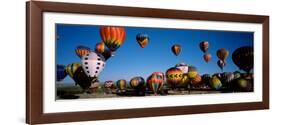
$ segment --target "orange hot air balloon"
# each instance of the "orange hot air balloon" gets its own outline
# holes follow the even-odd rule
[[[102,38],[102,39],[105,44],[111,51],[115,51],[122,45],[125,40],[126,34],[125,29],[124,27],[112,26],[102,26],[100,29],[100,34]]]
[[[212,55],[211,57],[211,54],[204,54],[203,59],[204,57],[205,62],[207,62],[208,63],[211,59]]]
[[[171,49],[173,53],[177,56],[180,54],[181,50],[181,46],[177,44],[176,44],[174,45],[173,45]]]
[[[82,45],[78,46],[77,47],[75,51],[76,53],[80,58],[85,55],[90,53],[91,51],[91,49],[85,46],[80,46]]]
[[[222,48],[217,51],[217,56],[219,59],[223,61],[226,60],[227,56],[228,58],[229,52],[229,51],[224,48]]]
[[[157,95],[157,93],[161,92],[165,81],[164,73],[160,72],[154,72],[154,73],[150,75],[147,79],[147,85],[150,90],[154,92],[154,95]]]
[[[105,59],[106,60],[110,58],[112,55],[113,57],[113,52],[108,49],[103,42],[99,42],[101,43],[97,43],[95,48],[95,52],[100,53],[102,56],[103,54],[103,56]]]
[[[180,84],[183,77],[183,73],[180,69],[173,67],[171,68],[166,71],[166,75],[167,81],[173,88],[175,88]]]
[[[198,73],[195,78],[194,78],[189,82],[193,85],[196,85],[200,83],[202,79],[200,75]]]
[[[148,35],[144,33],[139,33],[141,34],[137,34],[136,39],[138,43],[141,47],[142,48],[143,48],[149,43],[149,39]]]

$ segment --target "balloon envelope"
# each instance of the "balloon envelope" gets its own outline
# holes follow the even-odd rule
[[[85,92],[91,85],[92,79],[89,78],[85,72],[84,72],[82,67],[80,67],[82,66],[78,67],[76,72],[74,74],[73,78],[76,84],[78,84]]]
[[[102,38],[102,40],[105,44],[111,51],[115,51],[124,43],[126,35],[125,29],[124,27],[110,26],[102,26],[100,29],[100,34]]]
[[[227,59],[226,58],[228,57],[229,54],[229,51],[227,49],[223,48],[219,49],[217,52],[217,56],[219,59],[223,61]]]
[[[177,56],[180,54],[181,50],[181,46],[177,44],[176,44],[174,45],[173,45],[171,49],[173,53]]]
[[[212,55],[211,57],[211,54],[204,54],[203,59],[204,57],[205,62],[207,62],[208,63],[211,59]]]
[[[112,52],[105,46],[104,42],[99,42],[101,43],[97,43],[95,48],[95,52],[100,54],[104,56],[103,57],[105,58],[105,61],[111,57],[113,53],[114,52]]]
[[[63,65],[57,65],[56,68],[56,81],[60,81],[64,79],[67,75],[65,68],[65,66]]]
[[[147,78],[147,84],[149,89],[154,92],[154,95],[158,95],[156,94],[158,93],[162,90],[165,80],[164,80],[165,78],[164,73],[160,72],[156,72],[154,73]]]
[[[219,60],[218,59],[217,64],[222,71],[224,67],[225,67],[226,63],[226,61]]]
[[[208,50],[209,46],[209,42],[207,41],[204,41],[200,42],[199,46],[202,52],[203,51],[205,54]]]
[[[117,88],[120,90],[126,90],[126,85],[127,83],[125,79],[121,79],[117,81],[116,84]]]
[[[245,47],[241,47],[235,50],[232,55],[232,59],[235,65],[236,65],[241,69],[249,73],[253,67],[254,60],[253,53],[253,47],[249,46],[243,46]]]
[[[75,50],[77,55],[81,58],[83,56],[89,53],[90,53],[91,49],[85,46],[80,46],[82,45],[78,46],[77,46],[76,50]]]
[[[149,43],[149,39],[148,35],[144,33],[139,33],[141,34],[137,34],[136,39],[138,43],[141,47],[142,48],[143,48]]]
[[[144,87],[145,83],[145,82],[144,78],[140,77],[135,77],[131,79],[130,82],[130,86],[134,89],[142,89]]]
[[[173,67],[171,68],[166,71],[166,75],[167,81],[171,86],[175,88],[177,85],[178,87],[178,83],[179,85],[183,77],[183,73],[180,69]]]
[[[72,78],[73,78],[74,74],[81,65],[80,63],[71,63],[73,64],[68,64],[66,68],[66,71],[68,75]]]
[[[188,71],[188,65],[184,63],[179,63],[174,66],[179,69],[184,73],[187,73]]]
[[[105,64],[105,60],[103,56],[94,52],[92,52],[82,57],[82,65],[83,69],[88,76],[89,77],[94,78],[98,77],[98,76],[102,71],[104,68]]]

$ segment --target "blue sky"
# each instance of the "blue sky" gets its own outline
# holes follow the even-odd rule
[[[233,51],[237,48],[248,45],[253,46],[253,32],[241,32],[219,31],[176,29],[149,28],[129,27],[125,27],[126,31],[126,38],[124,44],[115,52],[115,56],[107,60],[104,70],[101,72],[99,77],[100,81],[124,79],[129,80],[135,76],[141,76],[146,78],[153,72],[160,71],[165,73],[168,68],[173,67],[176,63],[185,62],[186,64],[196,66],[200,74],[221,72],[216,63],[218,59],[216,55],[216,51],[221,48],[226,48],[230,54],[226,61],[228,61],[223,71],[232,72],[240,69],[232,62],[231,56]],[[75,48],[80,45],[89,46],[93,51],[96,43],[101,42],[101,38],[99,32],[99,26],[87,25],[75,25],[57,24],[56,28],[59,38],[56,43],[56,63],[66,65],[75,62],[82,62],[75,52]],[[211,62],[207,63],[203,60],[203,53],[199,47],[199,43],[204,40],[209,41],[210,46],[208,51],[212,56]],[[141,48],[136,41],[136,35],[139,33],[145,33],[149,35],[150,40],[148,44],[145,48]],[[179,44],[182,46],[182,50],[179,56],[175,56],[172,52],[170,47],[174,44]],[[68,76],[61,82],[66,83],[73,83],[74,81]]]

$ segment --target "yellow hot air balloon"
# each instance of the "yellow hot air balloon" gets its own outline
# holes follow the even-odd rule
[[[67,64],[66,71],[67,73],[72,79],[74,75],[78,68],[82,66],[81,65],[80,63],[73,63],[68,65]]]

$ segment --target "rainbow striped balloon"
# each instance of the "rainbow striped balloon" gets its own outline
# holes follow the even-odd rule
[[[125,29],[124,27],[110,26],[102,26],[100,29],[100,34],[102,39],[105,44],[111,51],[115,51],[122,45],[125,40],[126,34]]]
[[[77,47],[75,51],[76,53],[80,58],[85,55],[90,53],[91,51],[91,49],[87,47],[83,46],[82,47],[81,45]]]

